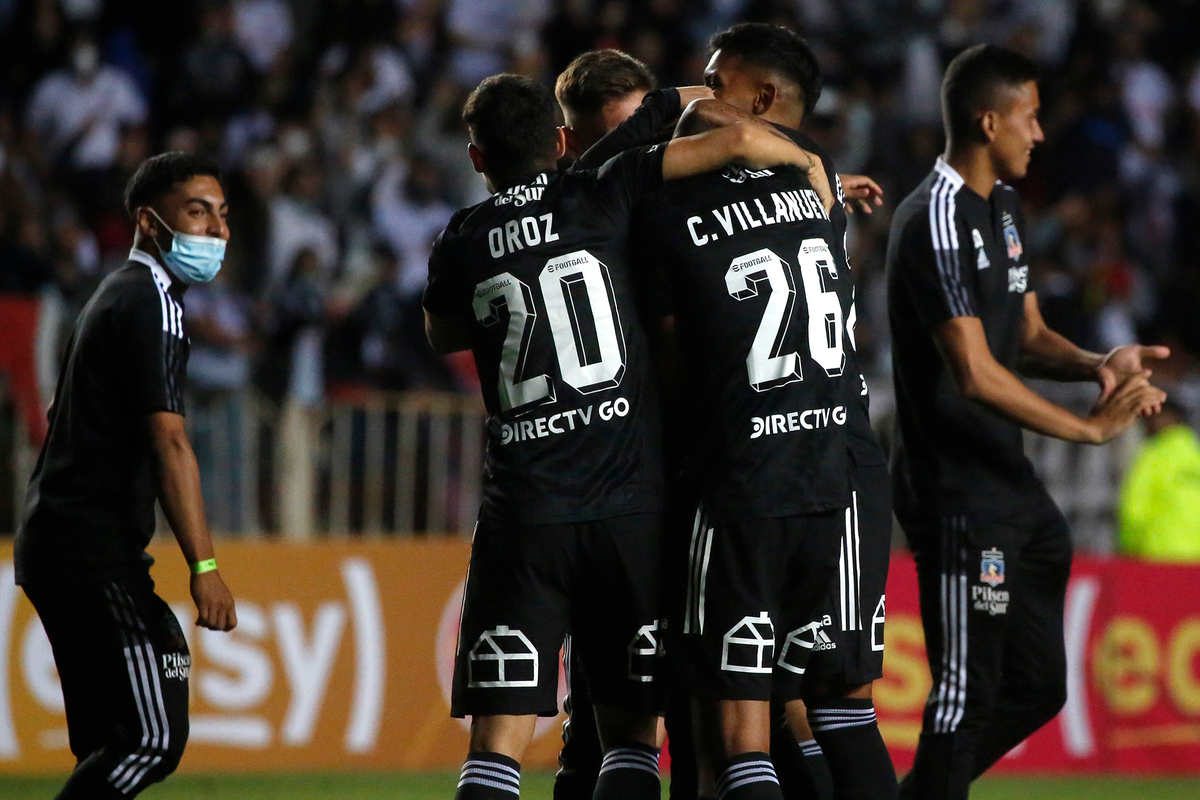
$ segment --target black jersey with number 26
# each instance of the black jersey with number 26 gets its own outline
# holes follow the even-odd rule
[[[644,204],[637,221],[637,269],[649,271],[649,307],[657,314],[674,314],[680,351],[680,410],[686,421],[684,471],[713,522],[724,523],[801,514],[843,505],[848,499],[844,323],[838,285],[849,278],[838,266],[834,251],[834,230],[814,190],[799,169],[787,167],[756,171],[733,167],[662,186],[654,201]]]
[[[662,146],[624,152],[597,170],[542,174],[457,214],[433,246],[424,305],[432,314],[466,319],[472,332],[474,357],[489,418],[482,516],[490,521],[526,525],[572,522],[661,510],[663,487],[658,399],[650,374],[648,348],[634,312],[627,263],[630,216],[639,199],[662,183]]]

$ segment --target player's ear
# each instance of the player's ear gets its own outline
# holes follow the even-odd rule
[[[486,161],[483,153],[473,142],[468,144],[468,154],[473,165],[474,170],[478,173],[484,173],[486,169]]]
[[[568,126],[560,126],[558,130],[565,139],[566,152],[575,158],[581,157],[585,151],[574,129]]]
[[[768,82],[761,85],[755,96],[752,108],[752,113],[756,116],[760,116],[768,112],[776,100],[777,88],[774,84]]]
[[[555,161],[562,159],[567,153],[569,149],[568,144],[568,129],[564,126],[560,126],[556,128]]]
[[[154,214],[151,213],[150,209],[144,206],[139,206],[134,211],[137,230],[143,235],[148,237],[155,238],[159,233],[159,226]]]
[[[985,111],[979,120],[978,124],[984,140],[989,143],[993,142],[996,138],[997,134],[998,114],[994,111]]]

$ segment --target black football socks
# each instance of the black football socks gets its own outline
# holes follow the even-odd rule
[[[520,764],[515,760],[499,753],[477,752],[469,755],[461,770],[460,778],[455,796],[455,800],[515,800],[520,794]]]
[[[732,758],[726,761],[725,767],[717,781],[717,800],[783,800],[779,782],[769,755],[763,752],[750,752]]]
[[[809,706],[807,714],[809,725],[827,761],[836,800],[896,800],[898,791],[894,766],[879,731],[873,700],[867,699],[839,698],[824,701],[818,706]]]
[[[656,800],[660,797],[659,750],[641,743],[632,743],[610,749],[604,755],[600,769],[594,796],[596,800]]]

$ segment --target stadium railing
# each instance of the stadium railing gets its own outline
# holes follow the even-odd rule
[[[268,534],[299,541],[328,537],[470,536],[480,498],[480,472],[484,449],[484,411],[477,397],[444,393],[370,394],[353,401],[337,401],[314,407],[294,405],[276,406],[252,391],[229,393],[193,393],[188,403],[188,429],[200,466],[206,509],[212,530],[224,535],[254,537]],[[1041,478],[1072,524],[1077,549],[1105,554],[1113,549],[1117,498],[1121,479],[1142,438],[1138,426],[1105,448],[1077,445],[1027,433],[1026,447]],[[36,453],[28,444],[20,418],[4,397],[0,379],[0,473],[5,500],[0,500],[0,533],[14,530]],[[1095,388],[1080,384],[1038,384],[1036,388],[1057,402],[1084,414],[1095,396]],[[874,405],[887,409],[889,399],[876,390]],[[884,411],[875,422],[882,427],[890,426],[890,413]]]

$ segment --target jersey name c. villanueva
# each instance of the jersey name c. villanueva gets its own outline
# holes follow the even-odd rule
[[[482,517],[498,523],[528,525],[572,522],[662,510],[663,494],[659,400],[650,373],[648,346],[637,318],[627,268],[630,213],[641,197],[661,184],[663,147],[628,151],[597,169],[540,174],[456,215],[434,246],[424,304],[433,315],[466,319],[472,333],[474,357],[488,414]]]
[[[648,308],[656,316],[675,315],[680,358],[678,412],[685,416],[683,468],[712,522],[724,523],[808,513],[844,505],[848,497],[845,368],[845,326],[838,285],[849,277],[838,267],[831,242],[835,233],[815,191],[798,168],[784,167],[756,171],[733,167],[665,185],[639,212],[636,229],[636,269],[647,272]]]

